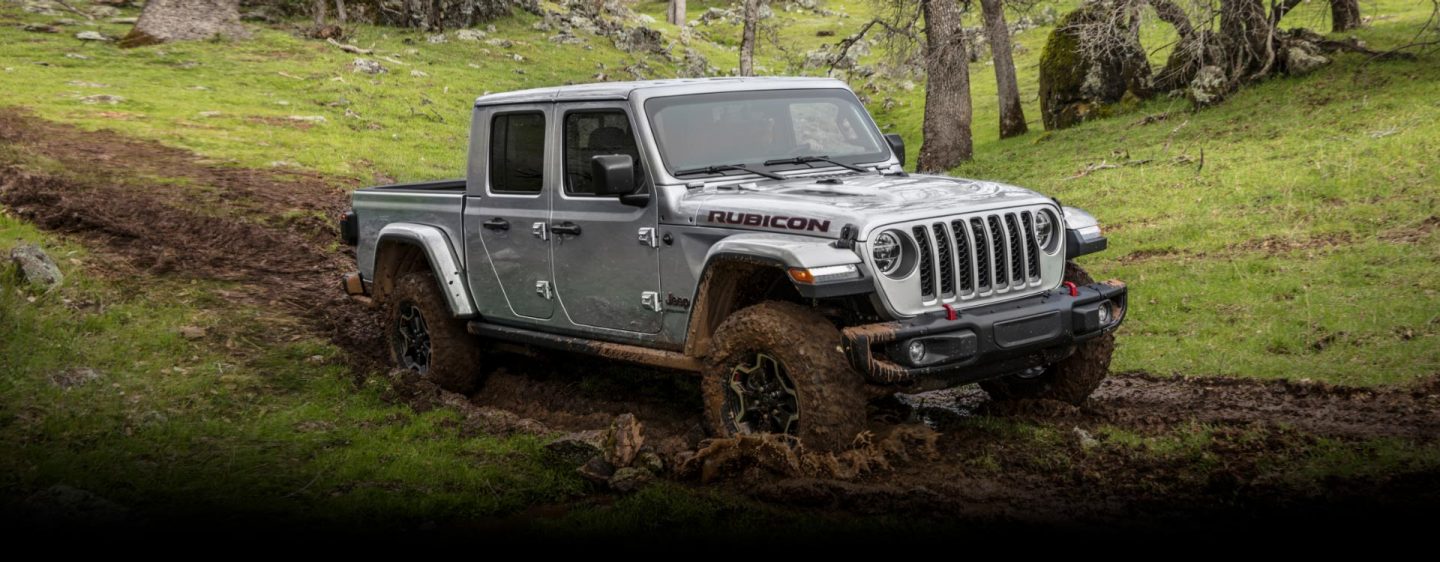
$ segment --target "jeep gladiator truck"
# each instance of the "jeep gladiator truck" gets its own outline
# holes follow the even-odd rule
[[[554,349],[701,374],[706,424],[713,434],[789,433],[818,448],[843,448],[865,427],[867,399],[976,382],[995,398],[1051,398],[1078,404],[1095,389],[1107,372],[1115,331],[1126,313],[1126,285],[1117,281],[1096,283],[1070,259],[1107,247],[1094,217],[1030,190],[989,182],[904,172],[905,146],[898,135],[882,135],[851,89],[838,80],[805,78],[724,78],[579,85],[484,95],[474,103],[466,179],[360,188],[341,223],[342,236],[357,249],[358,272],[344,276],[347,293],[367,298],[384,310],[387,343],[397,366],[417,371],[447,389],[468,393],[478,384],[482,348],[499,342]]]

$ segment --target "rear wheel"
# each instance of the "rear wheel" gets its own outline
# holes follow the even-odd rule
[[[994,400],[1038,399],[1056,400],[1080,406],[1093,393],[1108,374],[1114,343],[1114,333],[1108,333],[1080,344],[1071,356],[1056,363],[980,383],[981,388]],[[1092,284],[1094,280],[1081,268],[1073,262],[1067,262],[1064,280],[1080,285]]]
[[[449,306],[432,273],[428,271],[417,271],[404,274],[397,280],[386,304],[386,327],[391,356],[397,367],[414,371],[446,390],[468,394],[478,386],[481,354],[476,338],[466,331],[464,321],[451,317]]]
[[[841,337],[838,330],[822,316],[812,310],[796,304],[771,301],[745,308],[731,315],[716,330],[711,354],[707,359],[702,381],[708,430],[717,437],[769,433],[794,435],[811,448],[822,450],[844,449],[864,427],[866,408],[862,377],[851,368],[840,350]]]

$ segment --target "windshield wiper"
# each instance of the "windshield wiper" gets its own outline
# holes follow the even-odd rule
[[[859,167],[834,160],[826,156],[800,156],[792,158],[778,159],[765,161],[764,165],[769,166],[781,164],[809,164],[815,162],[823,162],[842,167],[854,171],[863,173],[870,171]]]
[[[782,176],[769,172],[753,169],[743,164],[724,164],[698,168],[680,170],[672,173],[676,177],[701,173],[715,174],[725,171],[742,171],[766,177],[770,179],[779,180],[786,179]]]

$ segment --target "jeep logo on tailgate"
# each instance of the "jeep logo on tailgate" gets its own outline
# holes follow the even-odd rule
[[[780,229],[827,232],[832,221],[801,217],[791,217],[776,215],[767,215],[719,211],[709,211],[707,221],[711,223],[729,224]]]

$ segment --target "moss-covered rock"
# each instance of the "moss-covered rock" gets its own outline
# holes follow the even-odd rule
[[[1137,37],[1132,33],[1116,32],[1105,34],[1110,37],[1123,37],[1123,45],[1112,45],[1104,49],[1088,49],[1083,36],[1116,19],[1109,16],[1114,7],[1108,2],[1099,1],[1087,4],[1065,16],[1051,33],[1041,54],[1039,78],[1039,91],[1043,122],[1047,130],[1066,128],[1101,113],[1103,105],[1119,102],[1128,94],[1142,98],[1150,96],[1151,71]]]

